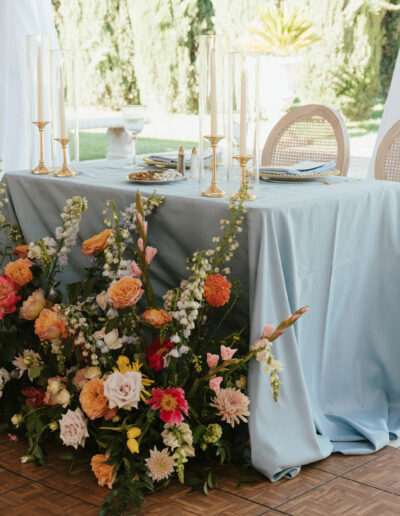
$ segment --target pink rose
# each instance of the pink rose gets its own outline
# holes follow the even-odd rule
[[[73,385],[75,386],[78,391],[81,391],[83,387],[87,382],[88,380],[86,375],[89,368],[90,367],[84,367],[86,368],[79,369],[76,373],[72,381]]]
[[[26,320],[34,320],[39,315],[41,311],[45,306],[46,302],[44,296],[44,291],[40,288],[35,291],[24,301],[19,313],[19,317]]]
[[[215,367],[217,364],[219,360],[219,356],[215,354],[212,354],[207,352],[207,363],[210,369]]]
[[[140,277],[142,274],[142,272],[140,268],[134,260],[133,261],[132,259],[130,268],[131,274],[132,276],[136,277]]]
[[[267,338],[271,336],[275,330],[275,326],[271,324],[269,324],[265,326],[262,333],[262,338]]]
[[[13,279],[10,278],[6,275],[0,275],[0,321],[6,314],[13,313],[16,309],[16,305],[21,298],[18,294],[18,286]]]
[[[145,248],[145,259],[147,264],[150,264],[154,257],[157,253],[157,249],[149,246]]]
[[[237,349],[234,349],[221,345],[220,350],[222,360],[230,360],[233,356],[236,353]]]
[[[69,446],[73,446],[76,450],[80,444],[83,448],[85,445],[85,441],[89,436],[87,426],[87,422],[81,409],[78,408],[73,411],[69,409],[66,414],[63,414],[59,422],[60,428],[60,437],[64,445]]]
[[[215,377],[209,380],[209,385],[210,389],[214,391],[217,395],[219,393],[220,389],[220,385],[223,380],[223,377]]]
[[[143,252],[144,248],[144,243],[142,238],[139,238],[138,241],[138,247],[141,252]]]
[[[107,377],[107,378],[104,382],[104,395],[109,401],[109,408],[111,409],[115,407],[121,408],[122,407],[130,407],[137,408],[140,400],[140,394],[142,387],[141,373],[134,371],[129,371],[124,374],[117,371]]]

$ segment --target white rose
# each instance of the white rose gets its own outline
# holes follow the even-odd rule
[[[70,394],[67,389],[62,389],[57,395],[57,396],[56,400],[57,404],[61,405],[65,408],[67,407],[70,402]]]
[[[124,374],[116,371],[107,378],[104,383],[104,395],[109,399],[109,406],[111,409],[117,406],[119,408],[124,407],[132,407],[137,408],[140,398],[140,394],[142,387],[142,378],[140,373],[135,371],[129,371]]]
[[[110,349],[114,350],[118,349],[122,347],[122,343],[120,338],[119,337],[118,331],[119,330],[115,329],[110,332],[104,335],[104,342],[106,346]]]
[[[96,296],[96,301],[102,310],[105,311],[107,306],[107,293],[106,291],[102,291],[101,293]]]
[[[72,446],[77,450],[78,445],[85,446],[85,440],[89,435],[87,428],[87,422],[81,409],[78,408],[73,411],[69,409],[62,417],[59,421],[60,429],[60,437],[64,445],[68,446]]]
[[[61,383],[59,379],[53,378],[54,379],[49,379],[48,382],[47,390],[52,394],[54,394],[54,395],[58,393],[61,387]]]

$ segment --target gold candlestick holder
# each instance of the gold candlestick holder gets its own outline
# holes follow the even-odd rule
[[[224,139],[224,136],[204,136],[204,138],[211,142],[212,150],[212,179],[210,187],[203,191],[201,195],[206,197],[219,198],[225,196],[226,192],[222,188],[218,186],[216,179],[216,175],[217,159],[216,154],[217,146],[220,140]]]
[[[71,140],[71,138],[55,138],[55,141],[57,141],[61,144],[63,152],[63,163],[60,169],[56,172],[54,174],[55,177],[71,177],[76,176],[77,172],[69,168],[67,162],[67,155],[66,153],[68,144]]]
[[[233,156],[233,158],[239,161],[240,168],[242,173],[241,184],[237,193],[231,196],[231,200],[236,201],[244,200],[245,201],[252,201],[256,199],[256,195],[248,191],[246,187],[246,165],[249,160],[253,159],[253,155],[246,155],[242,156],[238,155],[237,156]]]
[[[39,130],[40,140],[40,155],[39,164],[35,168],[31,170],[31,173],[37,175],[44,175],[48,174],[53,171],[44,164],[43,146],[43,135],[45,126],[51,122],[47,121],[34,121],[33,124],[37,126]]]

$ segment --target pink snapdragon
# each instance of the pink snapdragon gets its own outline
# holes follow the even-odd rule
[[[214,391],[217,395],[219,393],[220,389],[220,385],[223,380],[223,377],[215,377],[209,380],[209,385],[210,389]]]
[[[236,353],[237,349],[233,349],[229,347],[225,347],[224,345],[221,345],[220,350],[222,360],[230,360],[233,356]]]
[[[157,253],[157,249],[153,247],[149,246],[147,246],[145,250],[145,259],[147,264],[150,264],[154,257]]]
[[[142,272],[140,268],[137,263],[133,260],[131,262],[130,269],[131,275],[135,277],[140,277],[142,274]]]
[[[207,354],[207,363],[210,369],[215,367],[217,364],[219,360],[219,355],[209,353],[208,351]]]

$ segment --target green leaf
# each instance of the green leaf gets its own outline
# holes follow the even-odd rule
[[[70,461],[75,459],[75,455],[72,453],[66,452],[68,453],[63,453],[58,456],[61,460],[65,460]]]
[[[42,367],[38,365],[39,366],[34,366],[30,369],[29,374],[30,379],[32,379],[32,380],[39,377],[41,373],[42,369]]]

